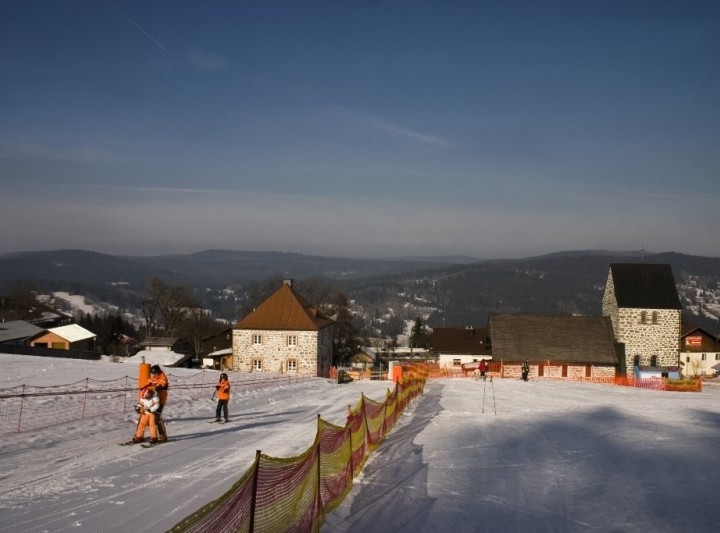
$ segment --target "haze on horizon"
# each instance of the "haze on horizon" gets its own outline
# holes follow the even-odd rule
[[[466,255],[484,259],[522,257],[569,250],[647,250],[718,256],[718,214],[720,210],[720,3],[711,1],[545,2],[330,1],[201,3],[128,0],[9,1],[0,10],[0,49],[3,96],[0,103],[0,253],[75,248],[119,255],[153,255],[217,249],[276,251],[347,257]]]

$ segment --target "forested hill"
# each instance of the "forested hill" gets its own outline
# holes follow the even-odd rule
[[[720,313],[720,258],[697,257],[674,253],[647,254],[599,252],[568,252],[521,259],[487,261],[464,265],[458,265],[397,276],[387,276],[345,283],[355,302],[362,307],[366,315],[380,316],[383,304],[425,317],[429,326],[462,326],[466,325],[483,326],[491,312],[539,314],[576,314],[593,315],[601,313],[602,295],[611,263],[662,263],[671,265],[685,311],[685,319],[715,334],[720,332],[717,317]]]
[[[396,322],[421,317],[431,326],[484,326],[490,312],[541,314],[600,314],[602,294],[610,264],[616,262],[667,263],[672,267],[687,320],[717,335],[720,331],[717,318],[720,314],[720,259],[671,253],[646,254],[600,251],[573,251],[519,259],[475,261],[468,257],[446,258],[405,258],[393,260],[370,260],[316,256],[290,253],[214,250],[184,255],[144,257],[124,257],[77,250],[46,251],[0,255],[0,294],[17,281],[29,282],[46,291],[65,290],[91,296],[127,309],[137,305],[149,279],[159,277],[171,283],[183,284],[206,296],[204,302],[220,319],[238,320],[243,307],[242,302],[222,307],[212,295],[226,287],[232,287],[236,297],[241,299],[251,284],[274,278],[312,279],[328,285],[343,287],[356,307],[358,320],[366,326],[392,315]]]

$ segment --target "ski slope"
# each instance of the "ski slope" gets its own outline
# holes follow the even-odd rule
[[[467,379],[431,381],[369,461],[342,505],[327,515],[323,531],[357,532],[596,531],[717,531],[720,527],[720,511],[715,502],[720,469],[720,389],[708,383],[702,393],[674,393],[577,383],[500,380],[485,383]],[[364,381],[341,385],[319,380],[233,394],[230,403],[231,424],[207,424],[214,415],[214,401],[185,401],[181,391],[171,391],[166,417],[172,442],[148,449],[115,445],[133,435],[134,413],[98,417],[87,422],[47,428],[39,432],[0,436],[0,532],[127,532],[164,531],[229,488],[252,463],[256,450],[279,457],[297,455],[313,443],[318,413],[328,421],[343,425],[348,405],[354,405],[362,394],[381,400],[392,383]],[[110,379],[128,374],[128,365],[0,355],[4,370],[0,385],[70,383],[86,377]]]

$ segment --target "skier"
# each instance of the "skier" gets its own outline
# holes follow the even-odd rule
[[[220,376],[218,385],[216,385],[216,392],[218,400],[216,410],[216,415],[215,422],[221,422],[221,410],[224,415],[224,422],[228,422],[228,405],[230,394],[230,385],[227,373],[221,373]]]
[[[145,428],[149,426],[150,436],[149,442],[151,445],[158,442],[158,429],[156,421],[156,414],[159,408],[159,398],[152,387],[144,387],[141,392],[141,397],[135,410],[140,414],[136,432],[132,440],[133,443],[141,443],[144,439]]]
[[[149,380],[149,386],[153,387],[157,393],[159,400],[159,407],[156,416],[159,435],[158,439],[161,443],[167,441],[167,434],[165,425],[161,415],[165,404],[167,400],[169,383],[167,377],[158,364],[151,366]]]
[[[522,379],[524,381],[528,381],[528,378],[530,370],[529,361],[526,359],[522,365],[521,369]]]
[[[486,378],[486,374],[488,367],[487,362],[483,359],[479,362],[478,368],[480,375],[484,382]]]

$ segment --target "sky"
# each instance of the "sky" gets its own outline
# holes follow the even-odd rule
[[[720,461],[716,448],[720,431],[720,383],[706,382],[702,393],[667,392],[574,382],[498,379],[485,383],[471,379],[439,379],[428,382],[421,397],[412,402],[366,464],[343,503],[327,515],[322,531],[397,533],[451,531],[455,533],[551,531],[579,532],[598,531],[711,532],[720,525],[717,491]],[[208,395],[197,396],[197,389],[172,388],[181,376],[197,370],[170,369],[171,390],[164,412],[170,441],[153,449],[115,445],[133,434],[135,413],[98,412],[83,423],[77,420],[21,433],[0,432],[0,471],[4,473],[0,493],[0,532],[128,532],[165,531],[227,490],[251,466],[256,449],[277,458],[295,456],[309,448],[315,436],[318,414],[329,423],[344,425],[347,405],[356,404],[362,394],[382,402],[390,382],[360,381],[339,385],[320,379],[282,386],[248,389],[242,387],[243,375],[231,373],[230,424],[207,424],[215,406]],[[46,386],[137,376],[135,365],[1,354],[3,365],[0,386],[6,389],[20,384]]]
[[[73,248],[125,255],[152,255],[218,249],[292,252],[332,256],[380,258],[413,255],[469,255],[483,259],[520,257],[578,249],[670,251],[717,257],[717,222],[720,194],[720,4],[714,0],[558,1],[266,1],[205,2],[122,0],[7,0],[0,2],[0,227],[0,253]]]

